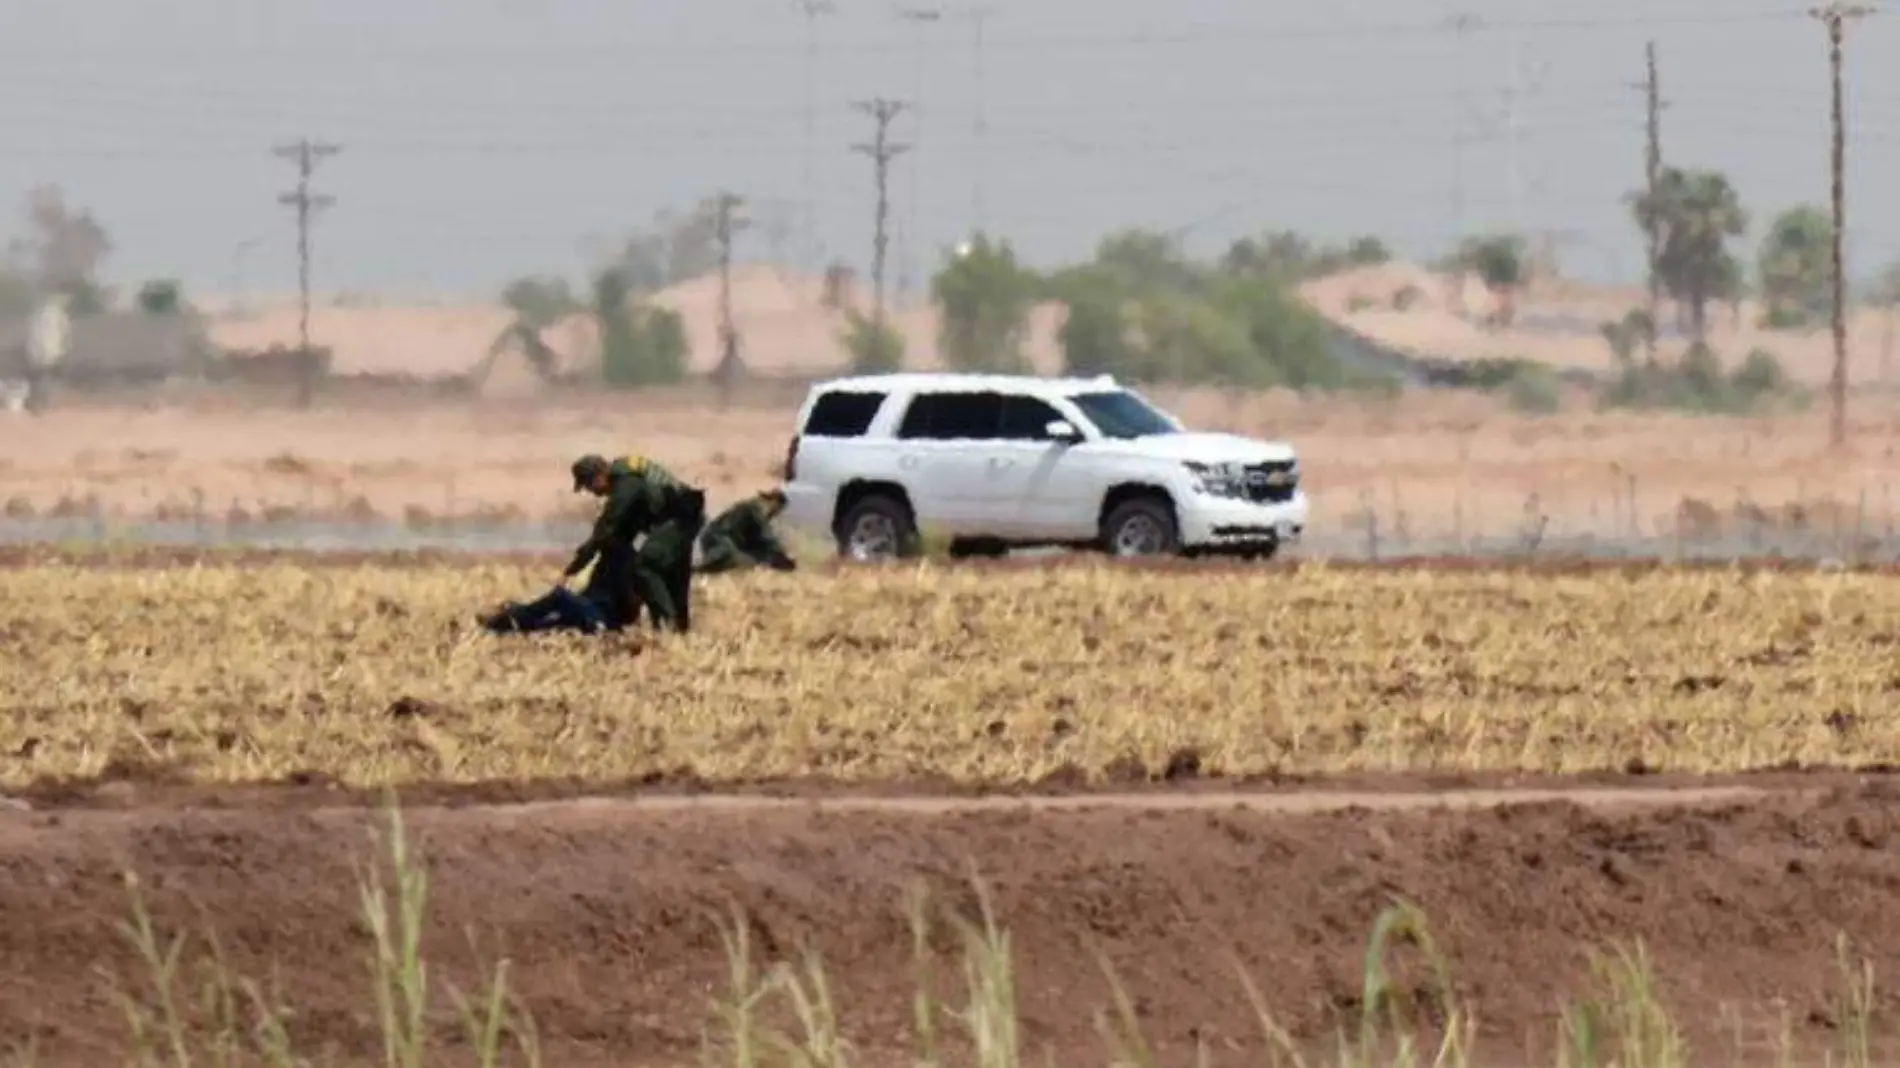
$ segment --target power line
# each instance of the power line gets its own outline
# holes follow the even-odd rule
[[[888,195],[888,170],[891,159],[905,151],[907,146],[891,142],[887,136],[890,122],[907,106],[903,102],[884,98],[855,102],[855,108],[872,116],[876,124],[874,141],[854,145],[853,150],[873,158],[876,195],[874,235],[873,274],[876,322],[881,329],[885,321],[885,260],[887,243]]]
[[[1145,30],[1097,34],[1048,34],[1001,39],[987,44],[1007,50],[1041,52],[1058,48],[1148,47],[1212,42],[1300,44],[1329,39],[1357,42],[1371,39],[1432,36],[1448,31],[1442,20],[1419,22],[1366,23],[1240,24],[1205,21],[1190,30]],[[354,50],[325,51],[332,56],[384,56],[406,60],[436,55],[459,62],[473,56],[558,56],[565,60],[597,55],[604,60],[618,61],[633,53],[656,53],[681,58],[702,54],[731,56],[785,54],[785,45],[763,41],[735,41],[723,38],[682,38],[670,35],[663,39],[595,37],[584,44],[564,43],[546,46],[519,43],[457,46],[379,43]],[[1509,32],[1515,30],[1587,30],[1675,26],[1703,28],[1791,22],[1803,16],[1782,4],[1734,10],[1740,5],[1730,5],[1724,14],[1644,14],[1487,20],[1483,32]],[[9,62],[50,61],[66,69],[70,57],[53,50],[16,51],[0,48],[0,58]],[[851,42],[867,52],[900,49],[909,42],[901,37],[867,37]],[[222,54],[226,49],[167,49],[174,54]],[[119,49],[87,45],[87,56],[113,55]],[[268,55],[277,50],[264,46],[246,44],[249,55]]]
[[[460,92],[424,93],[420,87],[396,101],[369,94],[349,95],[345,87],[316,101],[285,85],[281,96],[273,99],[267,89],[199,82],[159,83],[146,80],[71,78],[68,72],[50,72],[44,77],[23,76],[17,71],[0,70],[0,98],[14,116],[22,105],[49,102],[82,106],[130,104],[152,114],[172,114],[181,104],[228,113],[280,117],[290,110],[300,119],[346,120],[389,113],[400,104],[419,116],[477,121],[504,114],[546,122],[550,108],[561,107],[560,118],[581,117],[606,122],[668,118],[683,129],[705,119],[739,119],[778,123],[803,117],[802,103],[772,98],[760,106],[695,106],[690,119],[680,119],[678,107],[667,107],[664,96],[647,102],[607,103],[569,100],[552,84],[542,84],[539,96],[523,91],[499,101],[478,100]],[[1208,105],[1235,107],[1272,102],[1373,104],[1394,100],[1392,93],[1349,91],[1306,85],[1296,91],[1238,92],[1239,85],[1218,87],[1217,95],[1203,98]],[[1771,100],[1812,90],[1811,82],[1742,82],[1700,79],[1697,88],[1724,96]],[[1064,97],[1060,103],[1084,106],[1036,107],[1040,111],[1071,115],[1120,110],[1120,103],[1093,97]],[[1494,26],[1467,14],[1446,20],[1454,38]],[[1417,86],[1403,94],[1406,100],[1444,100],[1463,95],[1463,90],[1442,91]],[[1590,93],[1612,93],[1614,81],[1572,87]],[[597,78],[589,77],[582,88],[605,90]],[[1048,102],[1027,98],[1016,103],[1034,106]]]
[[[452,140],[424,138],[350,138],[353,156],[384,158],[504,158],[557,155],[599,160],[648,155],[659,145],[704,156],[743,153],[753,157],[760,148],[783,147],[796,152],[797,140],[777,141],[735,133],[701,133],[693,137],[605,142],[583,137],[548,140],[503,138]],[[1256,130],[1290,138],[1323,135],[1324,140],[1302,150],[1321,160],[1331,153],[1381,152],[1396,144],[1443,143],[1444,134],[1409,126],[1416,118],[1401,111],[1329,118],[1315,116],[1292,123],[1262,122]],[[1008,131],[1012,155],[1052,158],[1107,158],[1160,152],[1193,153],[1205,145],[1200,141],[1153,137],[1145,124],[1117,131],[1113,137],[1085,139],[1029,127]],[[12,154],[21,159],[94,159],[195,160],[217,155],[245,156],[256,150],[233,141],[166,138],[163,143],[137,144],[113,136],[109,144],[77,144],[63,149],[25,143]],[[1592,109],[1567,121],[1541,123],[1535,135],[1543,138],[1615,133],[1641,127],[1622,116],[1598,111]],[[1863,141],[1900,141],[1900,128],[1889,134],[1860,134]],[[944,147],[955,147],[969,144],[961,137]],[[1750,130],[1777,130],[1757,123]],[[949,208],[949,197],[937,202]]]
[[[0,97],[8,85],[20,88],[13,112],[0,121],[24,132],[41,128],[130,134],[150,130],[161,117],[167,139],[187,127],[220,136],[231,136],[234,124],[290,121],[350,128],[352,147],[360,146],[355,133],[427,131],[422,143],[463,132],[482,139],[508,123],[544,128],[549,124],[537,101],[516,100],[512,111],[409,100],[410,114],[393,112],[391,104],[365,100],[312,108],[306,102],[282,105],[255,95],[233,95],[215,86],[193,91],[165,91],[129,84],[101,84],[70,94],[71,86],[32,85],[0,76]],[[1315,122],[1333,116],[1401,116],[1407,109],[1460,99],[1465,92],[1407,92],[1401,100],[1378,94],[1344,94],[1299,89],[1230,94],[1158,108],[1152,98],[1113,102],[1098,99],[1016,102],[1009,115],[1069,123],[1119,115],[1168,123],[1170,111],[1190,107],[1198,114],[1257,113],[1265,109],[1297,112],[1262,117]],[[801,114],[796,102],[789,106],[704,109],[685,121],[672,111],[576,106],[561,109],[562,136],[575,139],[608,134],[701,140],[783,133]],[[1752,87],[1739,93],[1692,85],[1686,98],[1678,81],[1675,96],[1705,106],[1808,112],[1799,97],[1808,87]],[[1610,82],[1571,88],[1554,97],[1557,107],[1621,107],[1622,85]],[[1870,101],[1860,103],[1856,114],[1900,118],[1900,110],[1881,112]]]
[[[334,197],[311,193],[310,180],[317,161],[342,151],[339,145],[313,142],[307,137],[294,143],[276,146],[274,154],[295,161],[298,171],[298,183],[295,191],[279,194],[279,202],[295,208],[298,231],[299,291],[299,357],[301,369],[299,395],[299,406],[308,407],[313,399],[315,379],[315,364],[309,336],[310,286],[310,224],[315,213],[334,204]]]
[[[566,131],[556,137],[510,136],[508,132],[459,134],[451,128],[418,133],[350,127],[352,154],[373,153],[415,155],[467,153],[481,155],[582,152],[599,157],[646,152],[658,147],[753,152],[762,148],[798,152],[799,139],[780,123],[738,128],[643,128],[621,125],[614,140],[600,140],[588,129]],[[1092,137],[1078,137],[1059,127],[1079,125],[1088,120],[1023,112],[1024,121],[987,133],[990,141],[1003,141],[1017,150],[1045,154],[1114,151],[1157,150],[1173,144],[1176,151],[1194,151],[1208,142],[1181,137],[1178,123],[1165,115],[1130,114],[1139,121],[1115,123],[1113,129]],[[125,113],[106,123],[49,116],[31,125],[15,124],[16,135],[38,130],[96,141],[111,141],[111,151],[158,157],[170,152],[187,157],[201,152],[240,151],[244,136],[228,127],[205,131],[156,130],[143,118]],[[1348,145],[1363,133],[1365,142],[1414,140],[1443,143],[1443,134],[1420,129],[1420,114],[1415,108],[1387,106],[1357,110],[1294,109],[1278,98],[1262,97],[1253,107],[1280,110],[1251,125],[1256,132],[1335,134]],[[1601,126],[1621,123],[1622,107],[1610,101],[1580,100],[1546,111],[1555,122],[1540,123],[1536,133],[1592,121]],[[22,138],[21,154],[46,156],[99,154],[100,146],[75,143],[64,149],[47,144],[51,137]],[[953,137],[939,145],[973,146],[968,137]],[[1223,113],[1240,108],[1222,107],[1201,113]]]
[[[417,137],[350,138],[352,154],[388,157],[506,157],[556,154],[601,159],[645,153],[657,145],[712,154],[755,150],[780,145],[796,152],[797,138],[776,141],[734,131],[679,131],[680,137],[602,142],[583,135],[552,139],[497,137],[456,139]],[[1257,129],[1285,137],[1326,136],[1326,140],[1301,151],[1352,153],[1376,151],[1395,143],[1444,143],[1444,134],[1419,127],[1415,112],[1390,108],[1382,112],[1292,115],[1284,121],[1264,120]],[[255,151],[230,138],[167,138],[143,144],[132,139],[139,131],[129,116],[127,122],[80,132],[96,133],[95,141],[54,148],[38,137],[22,141],[14,154],[24,159],[193,159],[211,155],[242,155]],[[1154,122],[1119,127],[1107,136],[1082,138],[1055,129],[1027,126],[1006,131],[1013,152],[1048,157],[1114,157],[1132,153],[1193,152],[1205,142],[1168,137],[1159,116]],[[1699,131],[1755,136],[1799,135],[1800,126],[1794,113],[1768,108],[1769,101],[1713,101],[1727,108],[1691,122]],[[1557,109],[1555,121],[1540,122],[1533,134],[1544,139],[1643,129],[1613,105],[1584,100],[1578,110]],[[1858,144],[1900,145],[1900,122],[1871,125],[1863,118],[1854,133]],[[1679,92],[1672,94],[1669,111],[1680,110],[1686,103]]]
[[[1844,247],[1846,218],[1844,181],[1846,136],[1843,100],[1843,52],[1846,22],[1875,12],[1871,5],[1846,3],[1840,0],[1812,9],[1811,14],[1825,25],[1828,35],[1831,88],[1831,192],[1833,211],[1832,241],[1833,305],[1832,323],[1834,358],[1831,386],[1833,406],[1830,438],[1835,449],[1846,444],[1845,404],[1847,376],[1845,294],[1846,287]]]
[[[815,212],[816,97],[817,47],[817,20],[837,10],[831,0],[793,0],[805,19],[806,25],[804,47],[803,153],[801,163],[801,242],[808,269],[815,269],[822,258],[817,231]]]

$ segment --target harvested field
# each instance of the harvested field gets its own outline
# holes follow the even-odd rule
[[[538,594],[559,570],[524,562],[313,568],[282,561],[251,566],[95,569],[51,563],[0,571],[0,616],[7,631],[0,681],[0,785],[15,789],[117,774],[226,784],[298,779],[362,786],[419,781],[689,782],[704,785],[811,779],[853,782],[929,779],[968,786],[1416,772],[1569,774],[1627,770],[1694,772],[1900,763],[1899,584],[1881,574],[1641,569],[1549,576],[1510,571],[1240,570],[1210,576],[1101,567],[984,570],[929,566],[703,580],[691,639],[652,636],[493,638],[474,629],[473,614],[506,597]]]
[[[1900,931],[1890,921],[1900,787],[1883,773],[1790,769],[1893,762],[1900,576],[1812,569],[1623,566],[1343,568],[907,567],[705,579],[692,638],[492,638],[472,631],[474,611],[549,583],[559,560],[134,552],[76,557],[42,549],[0,559],[0,843],[0,1055],[51,1068],[119,1062],[138,1050],[126,1009],[146,1025],[152,1064],[381,1064],[386,993],[397,1006],[426,974],[421,1018],[394,1018],[400,1064],[847,1066],[1285,1063],[1290,1050],[1339,1068],[1399,1067],[1391,1026],[1356,1048],[1366,1010],[1436,1050],[1451,1021],[1450,1067],[1848,1064],[1891,1060]],[[1415,904],[1451,978],[1441,989],[1416,938],[1394,937],[1378,956],[1392,982],[1367,984],[1368,940]],[[372,836],[374,784],[402,784],[411,849],[398,865]],[[477,1012],[504,958],[508,1014],[493,1061],[456,1011],[461,991]],[[736,1014],[728,936],[744,934],[753,1012]],[[1007,943],[950,924],[979,914],[978,873]],[[918,969],[907,895],[922,889],[926,968]],[[937,1057],[915,1024],[919,992],[936,1009]],[[1596,1053],[1577,1053],[1576,1023],[1602,1025]],[[387,971],[372,969],[379,930],[391,937]],[[1264,1027],[1240,969],[1283,1034]],[[498,802],[617,791],[632,797]],[[512,1054],[527,1033],[540,1060]]]

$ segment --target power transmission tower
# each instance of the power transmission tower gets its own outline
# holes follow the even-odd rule
[[[1451,192],[1454,232],[1462,238],[1465,224],[1465,181],[1464,166],[1465,144],[1464,119],[1469,106],[1467,79],[1467,68],[1463,61],[1465,52],[1467,34],[1480,23],[1477,17],[1468,13],[1457,13],[1448,20],[1455,37],[1455,58],[1456,84],[1453,120],[1451,133],[1452,149],[1452,187]]]
[[[854,145],[852,150],[873,158],[876,189],[873,270],[875,320],[881,329],[885,321],[885,262],[887,245],[888,199],[888,173],[890,161],[909,147],[891,142],[888,135],[890,122],[907,107],[904,102],[882,98],[855,102],[855,108],[872,116],[877,124],[873,141]]]
[[[975,100],[973,125],[974,141],[974,175],[972,183],[972,232],[979,232],[986,229],[986,158],[988,126],[986,96],[985,22],[996,10],[986,6],[971,6],[964,11],[972,26],[973,95]]]
[[[317,161],[340,152],[341,147],[335,144],[315,143],[306,137],[297,142],[278,146],[274,149],[275,155],[295,161],[298,171],[298,183],[295,191],[279,194],[279,202],[295,208],[298,229],[299,289],[299,356],[302,372],[300,376],[299,405],[308,408],[313,398],[316,370],[309,334],[311,248],[310,243],[310,224],[315,213],[334,204],[334,197],[311,193],[310,180]]]
[[[1650,40],[1646,47],[1646,79],[1638,87],[1645,92],[1647,138],[1645,158],[1646,187],[1652,210],[1646,226],[1647,252],[1647,312],[1649,320],[1646,330],[1646,354],[1651,361],[1655,361],[1658,342],[1661,295],[1660,246],[1661,238],[1661,220],[1657,212],[1656,198],[1659,194],[1662,170],[1661,113],[1666,105],[1661,97],[1656,43]]]
[[[739,338],[732,311],[731,276],[733,237],[735,229],[744,229],[744,219],[735,218],[735,213],[745,205],[743,199],[732,193],[721,190],[716,199],[716,239],[719,251],[719,329],[721,357],[715,373],[723,394],[744,374],[744,364],[740,353]]]
[[[1507,77],[1501,117],[1502,135],[1505,143],[1506,229],[1511,233],[1526,234],[1529,225],[1525,208],[1524,137],[1526,131],[1525,102],[1541,91],[1548,66],[1542,62],[1526,65],[1527,40],[1524,23],[1509,26],[1506,39]]]
[[[1832,134],[1831,155],[1833,302],[1833,330],[1834,364],[1831,385],[1832,399],[1831,444],[1838,449],[1846,442],[1846,380],[1847,376],[1844,242],[1845,232],[1845,125],[1843,95],[1843,48],[1847,21],[1875,12],[1871,5],[1835,1],[1812,9],[1809,13],[1824,24],[1828,33],[1831,80],[1831,106]]]
[[[835,11],[835,5],[829,0],[793,0],[806,20],[803,132],[804,136],[803,157],[801,161],[801,236],[807,268],[816,269],[822,256],[816,230],[815,193],[817,33],[817,19]]]

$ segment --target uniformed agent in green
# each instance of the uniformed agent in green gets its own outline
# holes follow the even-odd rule
[[[606,499],[590,537],[579,548],[563,575],[567,579],[581,572],[594,557],[629,552],[628,581],[651,614],[655,628],[670,626],[682,634],[690,629],[691,546],[704,523],[704,492],[681,482],[665,468],[640,456],[625,456],[611,462],[592,453],[577,460],[572,467],[576,491],[585,490]],[[645,535],[637,550],[632,549],[635,538]]]
[[[700,561],[696,569],[699,573],[708,574],[763,565],[782,571],[793,571],[796,565],[772,530],[771,523],[784,509],[787,500],[782,490],[770,489],[736,503],[709,522],[699,539]]]

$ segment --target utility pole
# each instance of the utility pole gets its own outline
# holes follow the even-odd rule
[[[923,256],[920,182],[921,178],[922,106],[926,62],[929,53],[927,45],[930,28],[942,21],[943,11],[933,7],[901,7],[896,17],[914,24],[917,29],[914,76],[916,80],[911,117],[911,158],[908,168],[907,194],[910,204],[908,223],[900,237],[900,265],[898,290],[901,299],[909,295],[912,277],[921,278],[925,270],[919,261]]]
[[[888,200],[888,171],[890,161],[905,150],[908,146],[891,142],[888,137],[889,124],[906,106],[903,102],[884,98],[855,102],[855,108],[872,116],[877,124],[873,141],[854,145],[852,150],[873,158],[876,199],[874,226],[873,276],[875,300],[875,320],[881,329],[885,322],[885,260],[887,244]]]
[[[1661,97],[1656,43],[1652,40],[1646,45],[1646,79],[1639,87],[1645,92],[1647,138],[1645,158],[1646,187],[1653,213],[1646,227],[1647,251],[1647,304],[1646,354],[1651,362],[1655,361],[1657,352],[1661,296],[1660,246],[1661,238],[1661,219],[1654,216],[1653,208],[1660,189],[1662,165],[1661,130],[1661,113],[1665,105]]]
[[[1844,237],[1845,233],[1845,124],[1843,94],[1843,50],[1846,24],[1849,20],[1874,13],[1873,5],[1836,1],[1811,9],[1810,14],[1824,24],[1828,33],[1831,85],[1832,142],[1831,147],[1833,306],[1832,319],[1834,362],[1831,384],[1832,399],[1831,444],[1838,449],[1846,444],[1846,381],[1847,377]]]
[[[1452,16],[1448,23],[1455,37],[1454,65],[1456,85],[1451,135],[1452,161],[1451,192],[1452,247],[1456,248],[1467,235],[1465,172],[1465,142],[1464,123],[1469,104],[1467,88],[1466,37],[1469,31],[1480,24],[1477,16],[1461,12]],[[1465,268],[1455,263],[1455,257],[1450,257],[1449,270],[1450,303],[1461,317],[1465,311],[1463,296]]]
[[[816,229],[815,194],[817,31],[817,19],[835,11],[835,5],[829,0],[793,0],[806,20],[804,87],[804,144],[801,165],[801,222],[803,251],[810,269],[816,270],[822,257]]]
[[[744,364],[739,351],[739,339],[733,315],[731,296],[731,268],[734,229],[746,226],[744,220],[735,218],[735,213],[745,205],[743,199],[728,191],[721,191],[716,198],[716,237],[719,253],[719,329],[721,357],[715,373],[724,399],[732,386],[744,373]]]
[[[301,369],[298,406],[308,407],[313,399],[316,371],[309,334],[310,290],[310,224],[315,213],[334,204],[334,196],[311,194],[310,181],[317,161],[340,152],[341,147],[333,144],[315,143],[306,137],[294,143],[277,146],[273,151],[280,157],[294,160],[298,169],[298,183],[295,191],[279,194],[279,202],[295,208],[298,228],[299,291],[299,356]]]

